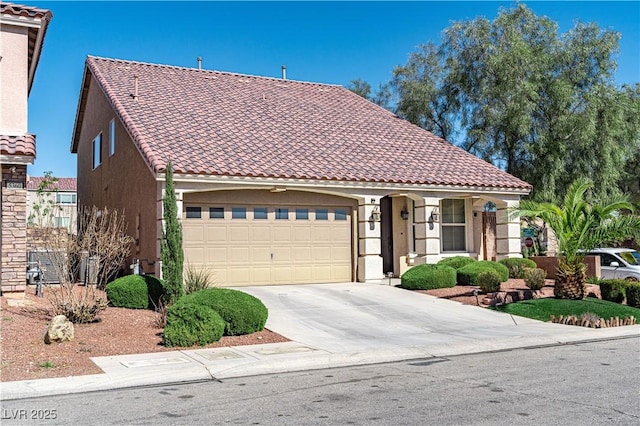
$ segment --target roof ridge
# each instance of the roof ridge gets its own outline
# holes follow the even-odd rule
[[[301,80],[289,79],[290,78],[284,79],[276,77],[264,76],[226,71],[193,68],[189,67],[156,63],[121,59],[117,58],[109,58],[91,55],[87,55],[88,58],[107,61],[118,62],[128,64],[132,64],[179,70],[228,75],[231,76],[252,78],[270,80],[281,82],[283,81],[292,83],[314,85],[334,87],[338,87],[342,88],[345,87],[339,84],[325,83]]]

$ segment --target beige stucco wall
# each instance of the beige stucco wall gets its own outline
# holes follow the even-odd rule
[[[0,28],[0,72],[0,134],[11,135],[24,135],[27,131],[27,121],[28,117],[27,110],[28,88],[28,28],[2,24]]]
[[[123,214],[128,225],[127,233],[139,241],[132,248],[130,258],[148,259],[156,264],[151,266],[147,263],[141,264],[146,272],[157,272],[158,257],[157,246],[158,241],[157,204],[157,184],[154,176],[142,158],[127,132],[120,122],[98,86],[93,79],[90,85],[84,119],[82,123],[77,150],[78,166],[78,206],[114,207]],[[102,163],[94,171],[93,166],[93,140],[102,131]],[[115,118],[116,147],[114,156],[109,156],[109,122]]]
[[[74,232],[76,228],[77,210],[77,204],[56,204],[56,194],[74,194],[77,192],[68,191],[46,192],[39,195],[37,190],[27,190],[27,223],[39,226],[54,226],[54,218],[69,218],[69,224],[68,230]],[[36,204],[52,210],[51,214],[41,220],[42,223],[37,223],[39,222],[35,208]]]

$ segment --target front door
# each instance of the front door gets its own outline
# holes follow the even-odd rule
[[[392,207],[392,199],[386,195],[380,200],[381,222],[380,221],[381,229],[381,252],[383,259],[383,271],[385,275],[389,272],[394,272],[393,245]]]

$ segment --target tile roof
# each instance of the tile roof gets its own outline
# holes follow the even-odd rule
[[[57,189],[58,191],[71,192],[77,192],[77,178],[57,178],[57,180],[52,186],[51,184],[51,189]],[[37,190],[39,186],[45,178],[43,177],[37,177],[29,176],[27,182],[27,190]]]
[[[52,12],[48,10],[24,5],[10,3],[6,3],[2,2],[4,3],[0,3],[0,13],[5,14],[9,14],[15,16],[19,16],[33,18],[46,19],[50,19],[52,16]]]
[[[0,135],[0,154],[7,155],[35,156],[36,152],[36,139],[35,135],[27,134],[28,135],[14,136]]]
[[[172,160],[175,173],[214,175],[437,185],[449,185],[530,190],[530,185],[340,86],[110,59],[88,56],[87,69],[100,86],[152,169],[157,172],[163,171],[167,162]],[[82,93],[71,151],[76,152],[78,134],[83,116]]]
[[[0,17],[3,25],[8,23],[12,24],[25,25],[28,29],[28,92],[30,92],[32,87],[36,71],[39,61],[44,39],[47,31],[49,21],[52,19],[53,15],[51,11],[44,9],[22,5],[2,2],[0,5]]]

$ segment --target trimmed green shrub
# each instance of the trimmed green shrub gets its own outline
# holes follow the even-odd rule
[[[617,303],[623,303],[625,299],[625,290],[629,283],[629,282],[624,280],[608,279],[599,280],[598,284],[600,288],[601,298],[605,300]]]
[[[268,315],[268,310],[260,300],[251,295],[237,290],[220,288],[209,288],[192,293],[184,296],[178,300],[177,305],[194,303],[207,306],[213,309],[223,318],[226,323],[224,334],[230,336],[248,334],[262,330],[266,322]]]
[[[508,268],[504,265],[498,262],[490,261],[483,260],[476,263],[482,265],[486,265],[494,269],[498,274],[502,283],[509,279],[509,272]]]
[[[627,305],[633,307],[640,308],[640,283],[634,282],[628,282],[628,284],[625,291],[626,295]]]
[[[153,275],[129,275],[117,279],[107,284],[105,289],[108,299],[113,306],[134,309],[154,309],[159,306],[159,302],[163,294],[163,283]]]
[[[455,256],[453,257],[445,258],[439,261],[436,265],[444,266],[448,266],[453,268],[457,270],[467,265],[468,264],[476,262],[476,259],[466,256]]]
[[[478,285],[482,291],[486,293],[490,293],[500,291],[500,286],[501,282],[499,274],[495,271],[491,270],[488,270],[481,272],[477,275],[477,279]]]
[[[544,269],[538,268],[524,268],[524,280],[525,284],[529,289],[534,290],[539,290],[543,288],[545,284],[546,272]]]
[[[471,263],[470,263],[457,270],[457,281],[458,285],[478,285],[477,277],[479,273],[487,271],[493,271],[497,272],[501,282],[508,280],[508,272],[507,267],[497,262],[487,261],[476,261]]]
[[[454,287],[456,284],[456,271],[453,267],[434,264],[422,264],[413,267],[405,272],[401,277],[401,287],[406,289],[417,290],[426,290],[440,288]]]
[[[194,303],[177,303],[167,308],[167,323],[163,332],[163,339],[165,346],[169,347],[176,346],[186,347],[196,345],[194,344],[203,345],[218,341],[223,335],[226,323],[219,314],[210,307]]]
[[[520,279],[525,278],[525,268],[537,268],[537,264],[530,259],[524,258],[505,258],[507,259],[502,259],[498,262],[507,267],[509,274],[509,278],[515,278]]]

